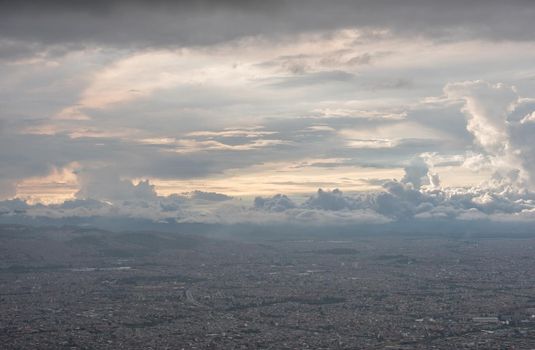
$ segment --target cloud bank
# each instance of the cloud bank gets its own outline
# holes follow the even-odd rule
[[[283,224],[300,225],[355,226],[370,225],[379,227],[384,224],[397,223],[403,232],[405,225],[420,222],[442,222],[446,220],[451,223],[487,222],[535,223],[535,193],[507,182],[493,182],[494,187],[450,188],[439,188],[435,182],[436,174],[432,174],[423,159],[419,158],[409,164],[402,179],[384,182],[380,191],[346,194],[337,189],[331,190],[320,190],[299,202],[282,193],[269,197],[256,197],[252,203],[231,198],[222,194],[197,191],[180,195],[158,196],[149,181],[140,181],[137,185],[118,180],[112,190],[106,187],[92,192],[91,197],[83,198],[92,189],[103,174],[96,174],[78,194],[80,198],[53,205],[30,205],[20,200],[0,201],[0,222],[12,222],[23,217],[45,217],[57,219],[102,217],[137,220],[142,219],[167,223],[242,224],[278,225]]]

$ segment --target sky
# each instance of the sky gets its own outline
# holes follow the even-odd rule
[[[386,1],[303,1],[194,0],[190,1],[0,1],[0,222],[17,217],[99,217],[144,218],[155,221],[268,224],[272,222],[382,224],[410,220],[483,221],[535,223],[535,65],[535,3],[527,1]]]

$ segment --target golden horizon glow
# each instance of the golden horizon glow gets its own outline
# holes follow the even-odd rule
[[[237,197],[271,196],[280,193],[299,196],[312,194],[319,188],[331,190],[337,188],[345,192],[360,192],[382,190],[377,181],[371,182],[366,181],[381,179],[388,180],[401,179],[403,175],[403,168],[367,168],[351,166],[340,166],[341,159],[308,159],[293,163],[284,163],[276,162],[253,166],[246,169],[238,169],[226,172],[220,175],[193,179],[173,180],[146,177],[130,179],[136,185],[139,181],[148,179],[155,189],[158,196],[167,196],[173,194],[183,194],[197,190],[207,192],[215,192]],[[79,189],[79,182],[75,172],[76,164],[72,164],[62,169],[53,169],[51,173],[44,177],[34,177],[25,179],[18,183],[15,197],[27,200],[31,204],[39,203],[48,204],[56,204],[75,199],[75,195]],[[442,186],[449,187],[477,186],[490,176],[490,170],[477,172],[458,166],[448,166],[433,169],[439,174]],[[317,162],[333,163],[334,167],[316,167],[312,165]]]

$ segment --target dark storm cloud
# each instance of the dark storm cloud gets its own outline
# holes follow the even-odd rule
[[[263,34],[270,35],[285,34],[313,30],[329,30],[344,27],[367,27],[388,28],[399,34],[424,35],[440,38],[445,37],[481,37],[497,39],[531,40],[533,36],[533,18],[535,14],[535,4],[531,1],[499,1],[495,0],[459,1],[425,1],[421,0],[399,1],[380,0],[340,1],[213,1],[132,1],[117,0],[109,1],[0,1],[0,32],[4,38],[33,42],[52,43],[82,42],[122,46],[200,45],[220,42],[245,36]]]

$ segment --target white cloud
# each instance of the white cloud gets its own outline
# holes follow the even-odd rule
[[[509,151],[510,147],[509,140],[509,134],[507,128],[507,118],[510,112],[513,110],[518,98],[514,88],[501,84],[493,84],[483,81],[469,81],[467,82],[448,84],[444,89],[447,96],[453,99],[458,99],[463,100],[465,104],[463,110],[467,116],[467,130],[473,134],[477,142],[487,151],[493,154],[500,155],[504,154]]]
[[[487,161],[495,171],[495,177],[503,181],[508,181],[522,187],[534,185],[535,174],[532,162],[535,158],[532,142],[527,135],[532,133],[535,129],[529,121],[530,113],[518,122],[511,117],[519,107],[522,101],[519,97],[515,88],[501,83],[493,84],[483,81],[469,81],[460,83],[448,84],[444,90],[447,96],[453,99],[461,99],[464,103],[463,110],[467,117],[467,130],[472,133],[476,141],[482,148],[486,155],[478,155],[466,164],[470,166],[477,166]]]

